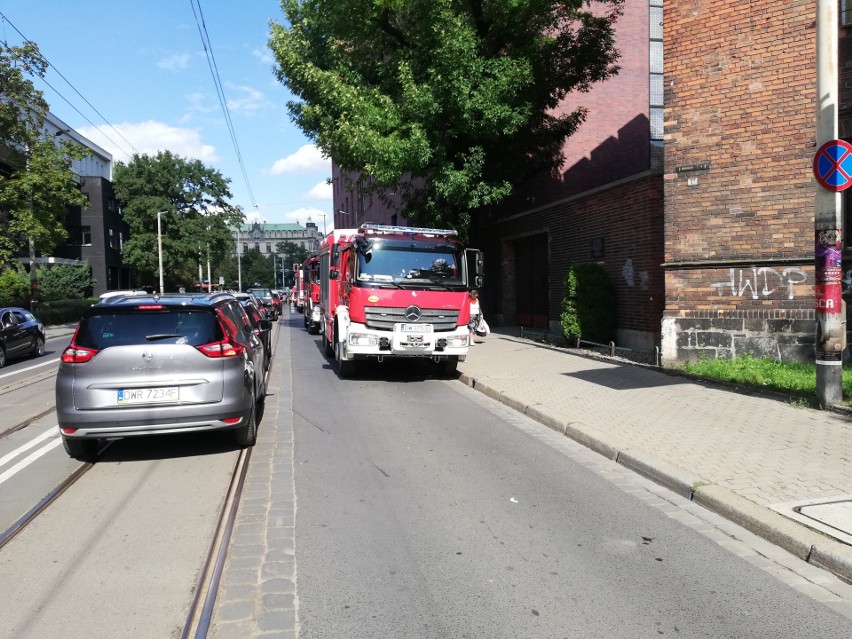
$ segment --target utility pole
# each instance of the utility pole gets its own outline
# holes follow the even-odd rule
[[[236,235],[236,249],[238,265],[238,292],[242,292],[241,262],[240,232],[239,226],[237,226]]]
[[[159,292],[161,296],[164,292],[163,257],[162,248],[162,240],[161,217],[163,211],[157,212],[157,230],[158,252],[159,280]]]
[[[818,149],[814,162],[814,169],[819,185],[816,189],[814,209],[815,233],[815,304],[816,334],[815,353],[817,400],[823,408],[842,403],[842,358],[845,347],[845,306],[842,299],[842,203],[840,191],[850,185],[843,182],[841,167],[845,143],[838,142],[838,114],[837,106],[838,84],[838,4],[836,0],[817,0],[816,39],[816,103],[816,142]]]

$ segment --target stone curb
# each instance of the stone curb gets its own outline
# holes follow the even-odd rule
[[[616,444],[604,441],[584,431],[580,425],[565,421],[550,413],[541,405],[528,406],[520,399],[485,383],[466,373],[461,373],[458,378],[464,384],[492,398],[596,452],[718,514],[811,564],[832,573],[848,583],[852,583],[852,547],[746,499],[723,487],[713,484],[705,484],[702,478],[639,449],[622,449]]]

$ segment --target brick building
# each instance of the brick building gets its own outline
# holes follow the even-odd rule
[[[665,17],[665,278],[666,302],[662,328],[663,361],[670,364],[702,357],[730,357],[746,353],[784,359],[814,360],[814,196],[817,186],[811,169],[815,150],[816,4],[813,0],[779,4],[770,0],[753,0],[747,7],[718,0],[710,0],[700,3],[667,3]],[[850,39],[841,32],[841,136],[850,137]]]
[[[557,177],[544,176],[523,186],[498,208],[475,216],[474,238],[485,252],[486,282],[482,295],[485,312],[499,324],[541,327],[560,335],[561,304],[565,294],[564,278],[571,264],[594,262],[604,267],[617,289],[617,344],[647,351],[658,345],[664,297],[662,265],[663,201],[662,158],[663,130],[663,89],[662,0],[627,2],[616,29],[616,46],[621,54],[619,74],[583,94],[568,97],[564,108],[587,107],[589,117],[563,147],[564,162]]]

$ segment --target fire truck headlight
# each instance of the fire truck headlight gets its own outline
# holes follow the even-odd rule
[[[378,338],[374,335],[358,333],[349,333],[349,344],[353,346],[376,346],[378,343]]]
[[[464,347],[468,346],[468,335],[458,335],[456,336],[446,338],[446,343],[447,347]]]

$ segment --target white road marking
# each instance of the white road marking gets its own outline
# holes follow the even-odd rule
[[[10,376],[36,369],[48,365],[55,364],[60,361],[60,358],[56,358],[26,368],[20,369],[13,371],[0,375],[0,379]]]
[[[47,453],[61,444],[61,438],[57,438],[54,440],[49,442],[41,448],[36,451],[5,472],[0,475],[0,485],[8,479],[16,474],[21,470],[28,466]]]
[[[11,460],[15,458],[41,443],[46,439],[59,436],[58,426],[53,426],[47,431],[36,437],[7,454],[0,459],[0,469],[11,461]]]

